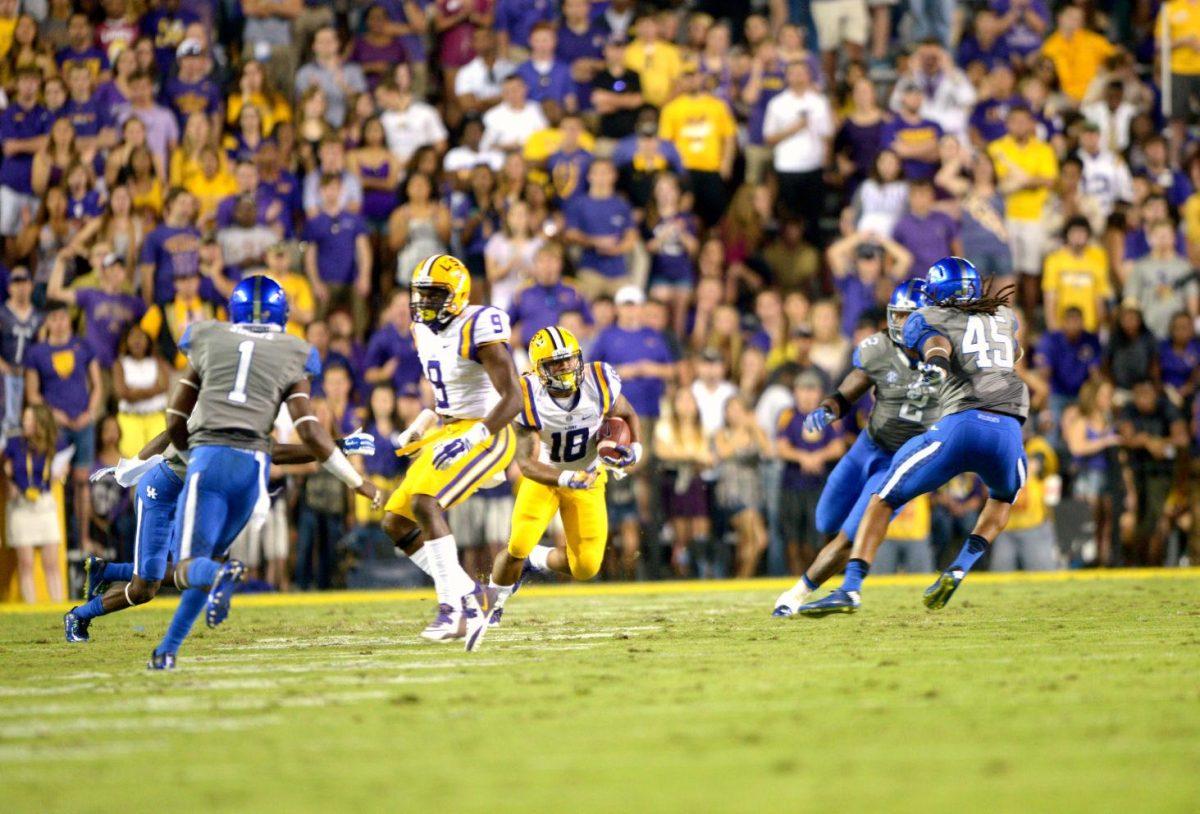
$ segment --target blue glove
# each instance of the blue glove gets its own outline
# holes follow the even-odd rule
[[[809,433],[820,432],[824,430],[835,417],[831,411],[826,407],[821,407],[805,416],[802,427],[804,432]]]
[[[374,437],[370,434],[364,432],[359,428],[343,438],[339,439],[336,443],[339,449],[349,455],[373,456],[376,450]]]

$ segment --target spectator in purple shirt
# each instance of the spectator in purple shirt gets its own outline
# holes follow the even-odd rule
[[[279,227],[284,237],[290,237],[291,225],[290,218],[285,217],[284,204],[273,195],[270,188],[261,184],[256,164],[250,160],[245,160],[238,163],[234,171],[234,177],[237,188],[235,194],[226,197],[217,205],[216,224],[219,229],[231,226],[234,221],[234,212],[239,202],[248,196],[254,200],[256,211],[256,224],[269,227]]]
[[[545,243],[535,254],[531,275],[531,281],[516,292],[509,310],[510,319],[514,333],[521,343],[527,342],[540,329],[557,324],[563,313],[570,311],[578,312],[586,324],[591,324],[591,316],[587,302],[572,283],[562,280],[563,257],[561,248],[555,243]]]
[[[89,552],[91,547],[87,532],[90,516],[88,479],[95,456],[94,423],[102,414],[103,396],[100,367],[90,347],[72,334],[70,317],[65,303],[51,301],[47,306],[45,324],[46,332],[44,341],[33,345],[26,354],[26,400],[28,404],[44,404],[49,407],[58,425],[63,447],[73,444],[72,473],[75,507],[84,550]]]
[[[158,74],[168,77],[174,68],[177,47],[183,40],[187,26],[200,21],[198,15],[192,11],[181,8],[182,0],[161,0],[151,5],[152,9],[142,18],[141,25],[142,34],[153,42]]]
[[[965,70],[972,62],[981,62],[990,72],[1000,65],[1009,65],[1009,45],[1002,35],[999,19],[993,10],[984,9],[975,14],[972,32],[964,36],[960,42],[957,50],[956,59],[957,65]]]
[[[213,126],[213,132],[220,132],[222,124],[222,95],[219,85],[210,75],[209,62],[202,43],[195,39],[186,39],[179,46],[177,52],[178,70],[177,75],[166,80],[163,86],[162,98],[176,114],[177,124],[181,127],[192,113],[202,113],[208,117]]]
[[[86,66],[76,63],[66,73],[69,96],[61,114],[68,118],[75,130],[76,146],[85,151],[92,147],[112,147],[115,143],[116,136],[113,125],[111,108],[103,105],[94,92],[95,87],[91,73]]]
[[[653,437],[653,422],[660,416],[660,405],[665,389],[665,383],[675,375],[675,360],[670,351],[666,337],[660,332],[648,327],[644,322],[645,295],[637,286],[625,286],[617,292],[615,299],[617,310],[616,322],[600,332],[590,349],[591,360],[605,362],[613,366],[622,381],[622,391],[644,423],[645,437]]]
[[[515,75],[523,79],[528,89],[528,99],[540,103],[549,99],[571,112],[577,109],[578,101],[569,65],[556,58],[557,34],[552,23],[540,22],[534,26],[530,36],[530,58],[516,67]]]
[[[574,114],[568,114],[562,118],[559,127],[562,136],[558,149],[547,158],[546,165],[555,197],[564,202],[585,194],[587,190],[586,180],[592,160],[592,154],[580,145],[581,138],[586,132],[581,118]]]
[[[367,299],[371,293],[371,267],[372,257],[366,224],[361,216],[341,207],[342,182],[340,175],[326,174],[320,178],[320,210],[305,224],[302,238],[309,245],[305,254],[305,269],[318,304],[318,315],[323,318],[332,308],[347,307],[354,316],[355,330],[361,332],[367,325]]]
[[[1045,0],[990,0],[989,7],[998,16],[997,23],[1010,54],[1010,59],[1025,61],[1033,54],[1040,49],[1049,29],[1050,14]]]
[[[1200,381],[1200,342],[1197,338],[1192,319],[1187,313],[1181,311],[1173,316],[1170,322],[1169,337],[1160,344],[1159,353],[1159,365],[1163,385],[1173,389],[1183,401],[1192,398]]]
[[[499,0],[496,9],[494,25],[499,35],[500,53],[515,59],[514,50],[524,50],[530,48],[531,33],[535,25],[540,22],[553,22],[555,18],[556,4],[550,0]]]
[[[123,126],[128,118],[138,118],[143,124],[146,131],[146,145],[154,157],[160,176],[165,178],[169,155],[179,142],[180,130],[175,115],[167,108],[155,103],[153,95],[153,77],[148,72],[137,72],[129,79],[130,101],[119,108],[117,115],[118,124]]]
[[[168,194],[164,205],[165,221],[147,235],[142,246],[138,269],[138,276],[143,298],[147,305],[169,303],[174,297],[174,281],[176,277],[199,272],[200,232],[195,228],[196,200],[191,193],[181,188],[174,188]]]
[[[104,255],[98,275],[99,287],[67,288],[65,284],[66,263],[74,258],[74,250],[64,248],[56,258],[48,284],[48,298],[78,307],[84,314],[84,338],[103,370],[111,368],[116,360],[120,339],[129,327],[139,321],[146,311],[145,303],[138,297],[125,291],[129,282],[124,263],[118,255],[109,251]]]
[[[49,114],[37,101],[41,86],[41,75],[38,68],[30,66],[17,70],[15,97],[0,115],[0,139],[2,143],[3,161],[0,165],[0,236],[13,237],[22,229],[22,211],[31,216],[39,205],[39,199],[34,197],[31,182],[33,157],[43,146],[50,129],[51,121]]]
[[[913,260],[912,267],[922,273],[943,257],[962,254],[958,223],[946,214],[933,208],[935,197],[933,183],[927,180],[918,180],[910,183],[909,212],[901,217],[894,230],[894,239],[911,253]]]
[[[411,334],[411,319],[408,290],[401,288],[393,291],[387,307],[380,316],[380,326],[371,336],[366,348],[364,380],[369,385],[390,385],[396,393],[407,395],[418,395],[423,372]]]
[[[1047,331],[1038,342],[1034,354],[1034,367],[1047,382],[1050,388],[1049,407],[1058,424],[1066,407],[1078,400],[1080,388],[1098,370],[1101,360],[1101,346],[1098,336],[1085,330],[1082,312],[1079,308],[1071,307],[1065,311],[1060,330]]]
[[[1016,107],[1025,105],[1024,99],[1016,92],[1014,71],[1005,63],[992,68],[986,79],[987,97],[976,104],[969,119],[969,132],[972,143],[978,146],[984,146],[1007,135],[1007,119],[1009,112]]]
[[[597,20],[591,17],[591,3],[587,0],[564,0],[562,7],[563,17],[557,28],[557,42],[555,54],[558,60],[569,67],[575,86],[580,109],[590,109],[590,92],[593,79],[605,66],[604,46],[608,38],[606,33]]]
[[[610,295],[627,284],[628,276],[625,254],[634,248],[637,238],[632,209],[624,199],[615,194],[616,171],[611,161],[601,158],[593,162],[588,173],[589,190],[587,196],[574,198],[566,206],[566,238],[568,242],[583,247],[577,279],[583,293],[590,298],[602,293]]]
[[[881,141],[883,145],[894,150],[902,159],[905,175],[909,180],[933,178],[939,164],[939,142],[943,134],[943,128],[934,121],[924,118],[920,113],[925,97],[920,86],[912,79],[902,79],[900,86],[900,108],[896,117],[885,125]]]
[[[381,4],[374,4],[366,10],[364,31],[355,39],[350,55],[350,60],[360,66],[371,90],[393,71],[395,66],[409,61],[409,56],[400,37],[395,35],[390,29],[387,10]]]
[[[57,52],[56,60],[61,72],[65,74],[75,65],[84,65],[96,81],[106,80],[110,69],[108,58],[104,51],[96,47],[93,28],[86,13],[78,12],[71,15],[68,25],[68,45]]]

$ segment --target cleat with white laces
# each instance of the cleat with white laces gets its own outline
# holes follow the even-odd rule
[[[444,643],[464,638],[466,634],[465,621],[461,609],[457,610],[450,604],[442,603],[438,605],[438,613],[434,620],[420,633],[421,637],[432,642]]]

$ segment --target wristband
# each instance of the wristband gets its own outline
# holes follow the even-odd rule
[[[833,401],[836,406],[838,411],[834,416],[835,419],[839,419],[849,414],[853,406],[849,400],[842,394],[840,390],[836,390],[825,398],[827,401]]]
[[[358,489],[363,483],[363,477],[353,467],[342,451],[336,448],[322,464],[322,468],[336,477],[346,485],[353,489]]]
[[[634,442],[629,446],[633,457],[633,463],[637,463],[641,460],[643,453],[643,445],[639,442]]]

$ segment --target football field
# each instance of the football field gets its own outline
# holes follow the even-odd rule
[[[148,673],[143,666],[174,608],[169,601],[95,621],[91,644],[66,645],[58,613],[0,609],[0,810],[7,812],[372,812],[376,811],[831,812],[1196,812],[1200,806],[1200,569],[1014,577],[973,574],[944,612],[928,613],[919,603],[926,576],[870,579],[860,614],[819,620],[768,618],[771,603],[785,580],[527,587],[509,603],[504,627],[490,632],[480,652],[423,643],[415,635],[431,615],[431,592],[237,597],[229,622],[215,631],[197,627],[174,673]]]

